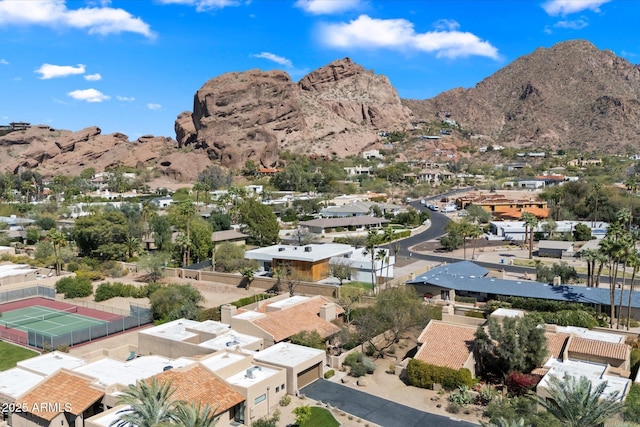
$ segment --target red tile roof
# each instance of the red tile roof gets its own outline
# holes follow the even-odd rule
[[[573,336],[569,342],[568,351],[577,353],[606,358],[625,361],[629,353],[630,348],[627,344],[602,341]]]
[[[545,336],[547,339],[547,344],[548,352],[547,357],[552,357],[557,359],[561,359],[563,351],[565,347],[566,342],[570,335],[565,333],[546,332]]]
[[[193,365],[188,367],[179,369],[172,369],[161,373],[154,376],[160,381],[171,381],[171,386],[176,388],[172,398],[188,402],[200,403],[203,406],[208,404],[213,408],[217,408],[216,415],[226,411],[245,400],[244,396],[237,392],[207,369],[199,365]]]
[[[317,331],[324,339],[339,332],[340,328],[332,323],[324,320],[319,317],[320,307],[330,301],[322,297],[316,296],[309,300],[278,311],[266,312],[266,316],[252,320],[253,323],[274,337],[274,342],[280,342],[302,331]],[[345,311],[340,307],[336,305],[336,313],[339,314]],[[261,306],[260,311],[266,311],[266,306]]]
[[[25,395],[18,399],[17,403],[22,406],[32,409],[30,413],[45,420],[50,421],[63,411],[68,412],[76,416],[82,414],[85,410],[104,397],[104,393],[94,388],[90,387],[92,380],[64,371],[59,371],[46,379]]]
[[[473,349],[474,335],[476,331],[476,327],[461,325],[457,325],[449,324],[437,321],[431,321],[425,328],[418,339],[419,343],[423,343],[414,358],[423,362],[438,366],[448,367],[454,369],[459,369],[463,367]]]

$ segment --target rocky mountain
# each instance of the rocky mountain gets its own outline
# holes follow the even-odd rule
[[[99,171],[111,166],[152,167],[169,177],[177,179],[193,179],[193,170],[203,170],[210,163],[206,157],[194,152],[190,153],[176,153],[177,142],[171,138],[148,136],[143,136],[132,142],[127,135],[120,133],[103,135],[99,127],[90,127],[76,132],[52,129],[48,126],[40,125],[23,130],[12,132],[0,137],[0,171],[17,173],[27,170],[36,170],[44,176],[53,176],[58,174],[77,175],[84,169],[92,167]]]
[[[248,159],[267,167],[275,165],[282,149],[301,153],[343,157],[356,154],[378,142],[378,131],[388,129],[402,129],[408,127],[412,118],[410,109],[403,106],[396,91],[385,76],[374,74],[346,58],[331,63],[309,74],[295,84],[285,72],[255,70],[239,73],[227,73],[208,81],[195,94],[193,112],[184,112],[178,116],[175,126],[178,143],[182,146],[190,145],[205,150],[209,158],[229,167],[242,167]]]
[[[38,126],[0,136],[0,171],[18,172],[25,169],[36,169],[44,175],[76,174],[88,166],[100,170],[117,164],[153,168],[168,177],[180,180],[192,180],[211,163],[218,163],[231,168],[241,168],[248,159],[266,167],[276,165],[280,151],[286,150],[311,155],[343,157],[381,146],[380,130],[410,130],[415,123],[454,119],[480,145],[496,144],[537,149],[579,148],[583,152],[598,150],[611,152],[636,151],[640,130],[640,68],[608,51],[600,50],[587,41],[575,40],[540,49],[518,59],[470,89],[457,88],[427,100],[401,100],[387,78],[364,69],[347,58],[335,61],[309,74],[296,83],[283,71],[248,71],[223,74],[206,82],[195,94],[193,111],[182,112],[175,121],[176,138],[146,136],[132,142],[122,133],[103,135],[97,126],[74,132]],[[461,146],[468,147],[469,141],[455,133],[438,140],[415,140],[395,155],[399,159],[432,158],[455,159]]]
[[[597,150],[622,153],[627,146],[636,147],[640,132],[640,68],[606,50],[600,50],[588,41],[575,40],[557,44],[549,48],[540,48],[528,55],[521,57],[470,89],[459,88],[442,93],[431,99],[423,101],[404,100],[403,104],[412,110],[417,119],[432,121],[436,118],[449,117],[456,120],[461,126],[483,140],[484,145],[495,143],[507,146],[563,148],[574,147],[586,151]]]

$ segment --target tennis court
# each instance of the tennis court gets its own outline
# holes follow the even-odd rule
[[[108,323],[108,322],[84,316],[77,314],[77,307],[73,307],[65,310],[59,310],[41,306],[35,305],[30,307],[4,312],[0,318],[0,324],[6,328],[16,329],[28,332],[32,331],[51,336],[57,336],[81,330]]]

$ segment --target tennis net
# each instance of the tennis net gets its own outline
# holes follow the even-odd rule
[[[15,329],[25,325],[59,317],[77,312],[77,307],[71,307],[66,309],[61,310],[57,310],[51,313],[46,313],[42,315],[36,315],[32,316],[24,315],[21,318],[8,321],[3,320],[0,317],[0,323],[6,328],[10,328]]]

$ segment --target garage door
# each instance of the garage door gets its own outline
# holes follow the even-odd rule
[[[320,370],[319,367],[319,363],[305,370],[298,374],[297,383],[298,389],[299,389],[312,382],[319,378],[319,374]]]

